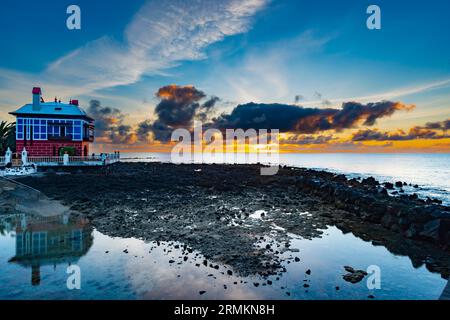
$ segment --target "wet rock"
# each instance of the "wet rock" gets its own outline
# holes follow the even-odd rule
[[[355,270],[354,268],[347,266],[344,267],[344,268],[348,273],[344,275],[343,274],[343,279],[346,281],[354,284],[359,282],[364,279],[364,278],[367,274],[365,271],[361,270]]]
[[[413,200],[417,200],[418,199],[418,195],[414,193],[410,195],[409,194],[409,199]]]
[[[393,184],[389,182],[385,182],[384,185],[386,189],[390,189],[388,190],[394,189],[394,185]]]
[[[379,184],[377,180],[376,179],[372,177],[368,177],[368,178],[363,179],[361,183],[362,184],[366,185],[375,186]]]
[[[396,183],[395,181],[395,187],[400,188],[404,187],[403,186],[403,183],[401,181],[397,181]]]
[[[346,271],[350,273],[354,273],[355,271],[353,267],[349,266],[344,266],[344,268]]]

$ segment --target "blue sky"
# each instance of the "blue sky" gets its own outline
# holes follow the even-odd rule
[[[416,112],[387,118],[380,126],[387,128],[407,128],[413,124],[442,120],[450,115],[450,1],[366,1],[236,0],[212,1],[113,1],[99,0],[53,1],[49,0],[33,1],[3,0],[0,15],[0,35],[3,43],[0,52],[0,115],[6,118],[9,111],[30,101],[32,86],[39,85],[48,99],[57,96],[64,100],[78,97],[85,106],[93,98],[101,100],[103,104],[118,108],[127,115],[127,121],[131,124],[153,117],[153,110],[157,102],[154,92],[166,84],[193,85],[208,94],[220,97],[219,112],[230,110],[238,103],[253,102],[294,103],[295,95],[301,95],[300,105],[323,106],[325,102],[338,107],[343,101],[373,102],[388,99],[417,104]],[[65,26],[67,7],[70,3],[79,5],[82,13],[82,30],[70,31]],[[366,8],[371,4],[379,4],[382,14],[382,30],[366,29]]]

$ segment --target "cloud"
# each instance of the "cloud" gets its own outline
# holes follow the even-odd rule
[[[242,103],[246,101],[267,102],[276,100],[287,101],[293,94],[293,84],[298,87],[298,81],[303,79],[306,75],[299,76],[298,64],[307,64],[307,57],[322,51],[335,36],[322,36],[313,30],[307,30],[295,36],[270,42],[254,43],[247,46],[244,55],[238,61],[232,62],[218,60],[215,65],[213,74],[208,79],[214,79],[215,85],[220,88],[222,96],[228,99]]]
[[[354,133],[351,140],[354,141],[404,141],[420,139],[443,139],[450,138],[450,135],[444,133],[441,134],[435,130],[448,130],[444,127],[450,122],[450,119],[445,121],[432,123],[428,123],[424,126],[416,126],[411,128],[407,133],[402,130],[398,130],[395,132],[383,132],[376,130],[364,129],[366,130],[359,130],[358,132]]]
[[[421,93],[430,91],[438,89],[446,88],[450,86],[450,78],[442,80],[426,83],[419,85],[401,88],[396,89],[371,95],[363,96],[341,98],[327,99],[328,102],[334,105],[342,103],[346,101],[358,101],[363,103],[372,101],[391,100],[398,98]],[[323,100],[317,99],[319,100],[309,100],[304,102],[312,105],[316,105],[323,104]]]
[[[308,135],[297,134],[295,135],[290,136],[287,138],[281,138],[279,143],[286,144],[308,145],[324,144],[327,144],[337,139],[330,135],[318,135],[320,136]]]
[[[412,110],[414,106],[396,102],[385,101],[374,103],[363,104],[356,102],[344,102],[341,109],[325,108],[307,108],[293,105],[277,104],[262,104],[250,103],[236,106],[231,113],[213,117],[216,103],[220,100],[217,96],[208,97],[207,94],[193,86],[184,86],[172,84],[159,88],[155,95],[160,101],[154,110],[155,120],[145,120],[140,122],[133,128],[124,123],[125,116],[120,110],[101,106],[97,100],[92,101],[87,112],[97,119],[97,131],[101,137],[107,137],[113,143],[126,143],[159,141],[164,142],[170,141],[172,132],[179,127],[192,130],[195,120],[200,120],[203,124],[205,129],[214,128],[221,130],[230,129],[277,129],[281,132],[288,132],[296,134],[286,139],[285,143],[301,144],[325,144],[334,139],[331,135],[314,136],[309,134],[321,133],[328,130],[333,130],[337,132],[350,128],[354,128],[360,125],[371,126],[375,124],[378,119],[390,116],[399,110]]]
[[[430,129],[440,129],[446,131],[446,130],[450,130],[450,119],[447,119],[447,120],[439,122],[430,122],[426,123],[425,128]]]
[[[149,1],[139,10],[125,30],[125,42],[119,42],[114,39],[106,37],[93,41],[52,63],[45,72],[57,78],[68,79],[84,87],[94,90],[135,83],[145,74],[159,74],[165,69],[172,67],[185,60],[197,60],[207,58],[203,51],[208,45],[223,40],[225,37],[245,32],[249,29],[250,17],[265,5],[266,0],[256,0],[200,1],[190,2],[178,0],[163,1]]]
[[[132,131],[132,127],[128,125],[124,124],[125,115],[117,108],[103,107],[99,100],[91,100],[87,112],[91,116],[95,119],[96,132],[96,136],[100,138],[106,139],[106,142],[117,144],[126,143],[131,143],[135,142],[135,137]]]
[[[214,96],[201,103],[207,96],[203,91],[197,89],[193,86],[168,85],[160,88],[156,94],[157,98],[161,99],[155,109],[156,120],[152,123],[146,122],[140,124],[138,130],[138,136],[147,135],[149,131],[153,132],[155,139],[161,141],[166,141],[170,140],[170,136],[172,131],[177,128],[185,128],[190,129],[193,125],[193,120],[205,121],[207,120],[219,98]]]
[[[30,74],[8,70],[1,70],[0,83],[10,83],[3,93],[11,95],[11,91],[24,90],[28,92],[29,88],[36,84],[42,83],[49,90],[70,96],[88,94],[102,89],[135,83],[145,75],[161,74],[168,68],[175,66],[185,60],[197,60],[207,58],[204,49],[209,45],[222,40],[226,37],[246,32],[250,27],[252,16],[265,7],[268,0],[242,0],[198,1],[169,0],[165,1],[147,1],[135,15],[124,32],[124,41],[105,36],[90,42],[53,62],[41,74]],[[19,83],[23,87],[16,87]]]
[[[150,136],[150,133],[153,132],[154,127],[153,123],[149,120],[145,120],[137,124],[136,134],[138,141],[149,142],[152,140]]]
[[[145,143],[156,141],[161,141],[165,142],[169,141],[172,133],[176,128],[183,128],[190,129],[193,125],[195,119],[202,121],[208,120],[219,98],[214,96],[208,98],[206,94],[202,91],[197,89],[193,86],[186,86],[170,85],[159,88],[155,96],[161,100],[155,108],[156,120],[152,121],[147,119],[138,123],[134,126],[126,125],[127,116],[118,109],[100,105],[100,101],[92,99],[86,112],[95,119],[96,129],[96,135],[100,138],[102,143],[124,144]]]
[[[240,105],[233,109],[230,114],[224,114],[214,120],[211,126],[221,129],[235,128],[250,129],[278,129],[282,132],[293,132],[310,134],[328,130],[334,130],[339,131],[349,128],[353,128],[361,124],[368,126],[374,125],[378,119],[390,116],[400,110],[411,110],[415,107],[412,105],[406,105],[399,102],[382,101],[382,102],[363,104],[356,102],[344,102],[341,109],[337,109],[327,108],[323,109],[317,108],[306,108],[292,105],[278,104],[263,104],[251,103]]]

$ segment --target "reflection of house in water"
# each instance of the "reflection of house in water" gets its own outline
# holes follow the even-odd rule
[[[86,253],[92,244],[92,230],[88,223],[87,219],[82,218],[74,219],[69,219],[69,216],[64,214],[49,217],[37,216],[29,216],[23,215],[16,225],[16,255],[10,261],[32,269],[32,285],[40,285],[40,267],[44,265],[56,265],[62,263],[73,263]]]

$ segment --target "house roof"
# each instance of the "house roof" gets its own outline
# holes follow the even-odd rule
[[[42,115],[55,116],[73,117],[82,118],[86,118],[90,120],[95,120],[90,117],[87,114],[83,109],[76,105],[56,102],[48,102],[44,103],[40,103],[40,110],[33,110],[33,104],[27,104],[12,112],[9,114],[16,115],[31,115],[44,116]]]

